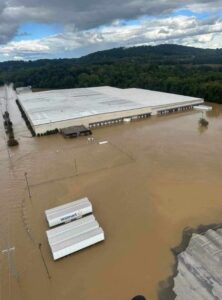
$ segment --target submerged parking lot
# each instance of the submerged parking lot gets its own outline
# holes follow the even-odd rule
[[[149,299],[158,299],[158,283],[170,276],[174,260],[170,249],[180,243],[183,229],[188,226],[196,227],[200,224],[221,223],[222,217],[222,189],[221,185],[222,163],[221,157],[222,143],[222,106],[213,105],[213,111],[208,113],[209,129],[201,130],[198,125],[199,112],[183,112],[152,118],[123,125],[118,125],[93,130],[94,141],[88,141],[87,136],[76,139],[65,139],[59,135],[32,138],[12,98],[9,102],[9,109],[19,147],[8,150],[6,146],[2,118],[0,124],[0,174],[1,178],[0,201],[0,250],[12,249],[0,255],[0,299],[15,300],[77,299],[82,300],[128,300],[137,294],[142,294]],[[47,209],[85,196],[92,202],[98,220],[105,232],[106,241],[69,256],[56,262],[52,259],[45,232],[48,228],[43,211]],[[29,196],[24,175],[26,171],[30,187],[31,199]],[[49,273],[48,275],[42,258],[43,257]],[[105,144],[98,144],[102,141],[109,141]]]

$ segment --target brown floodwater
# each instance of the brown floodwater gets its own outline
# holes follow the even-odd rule
[[[174,260],[170,249],[180,243],[183,229],[188,226],[196,227],[200,224],[222,223],[222,187],[221,183],[222,167],[222,106],[213,105],[213,112],[208,113],[209,129],[199,130],[198,122],[201,113],[193,112],[176,113],[167,116],[155,117],[134,123],[93,130],[95,142],[90,144],[85,137],[68,140],[59,135],[37,138],[32,138],[12,98],[9,102],[9,109],[19,147],[7,150],[6,139],[1,118],[0,127],[0,251],[13,247],[12,251],[0,253],[0,300],[58,300],[65,299],[88,300],[129,300],[137,294],[142,294],[150,300],[158,300],[158,283],[171,275]],[[103,242],[55,262],[53,261],[47,241],[45,232],[48,228],[44,215],[44,210],[85,196],[89,197],[93,204],[95,215],[105,232],[106,240]],[[26,171],[30,185],[31,199],[29,197],[24,175]],[[42,244],[42,253],[51,278],[49,278],[38,246]],[[108,140],[108,144],[99,145],[98,141]]]

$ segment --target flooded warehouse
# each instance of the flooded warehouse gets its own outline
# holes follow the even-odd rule
[[[77,139],[64,138],[61,134],[38,137],[33,137],[26,125],[16,102],[17,95],[11,90],[9,94],[8,109],[19,146],[11,148],[7,147],[5,131],[2,116],[0,124],[0,247],[0,300],[58,300],[65,299],[88,300],[130,300],[137,295],[143,295],[148,300],[159,300],[160,283],[173,273],[175,262],[171,249],[180,243],[184,227],[196,227],[202,224],[221,224],[222,206],[221,198],[222,194],[221,178],[222,170],[221,150],[222,146],[222,105],[211,104],[213,109],[204,113],[210,125],[203,128],[199,126],[201,111],[185,109],[166,114],[157,112],[169,109],[168,104],[160,103],[155,115],[149,118],[142,118],[137,122],[125,122],[121,125],[93,128],[91,137],[82,136]],[[20,93],[19,98],[36,133],[49,129],[46,124],[58,123],[62,120],[52,109],[51,100],[58,110],[62,109],[53,92]],[[153,114],[152,104],[142,109],[136,105],[128,89],[127,96],[119,98],[113,91],[112,96],[102,96],[102,90],[107,88],[81,90],[81,96],[76,97],[74,90],[70,90],[70,97],[61,116],[66,116],[67,111],[79,97],[92,97],[97,100],[99,107],[109,107],[111,112],[118,107],[135,107],[139,114]],[[51,234],[45,211],[55,208],[63,209],[67,203],[86,197],[91,201],[84,200],[88,207],[84,219],[74,220],[71,212],[68,216],[72,222],[67,224],[55,223],[60,227],[53,227]],[[71,243],[75,245],[83,241],[75,236],[72,241],[62,243],[69,233],[81,224],[81,230],[89,230],[93,236],[83,233],[86,241],[93,237],[95,243],[86,248],[78,247],[66,250]],[[184,107],[202,103],[204,100],[184,97],[189,101],[178,104]],[[62,92],[58,91],[59,99],[67,94],[68,90]],[[84,110],[78,105],[78,114],[81,110],[85,121]],[[98,111],[89,111],[93,119]],[[62,258],[54,261],[53,254]],[[63,211],[59,217],[63,218],[67,212]],[[4,109],[4,103],[0,94],[0,101]],[[173,99],[183,99],[172,94]],[[87,214],[93,212],[95,218]],[[131,117],[128,109],[126,116]],[[54,248],[54,242],[60,245]]]
[[[18,104],[23,111],[32,128],[36,134],[40,134],[72,126],[82,125],[93,128],[101,126],[114,124],[123,122],[125,118],[135,119],[146,118],[152,115],[161,114],[183,110],[191,110],[193,106],[203,103],[203,99],[166,93],[158,92],[147,90],[133,88],[127,89],[123,89],[106,86],[104,87],[82,88],[60,90],[56,90],[33,93],[24,93],[18,94]]]

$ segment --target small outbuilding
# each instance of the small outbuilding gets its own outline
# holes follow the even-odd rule
[[[79,125],[81,126],[73,126],[61,129],[60,131],[65,138],[71,138],[80,136],[85,135],[83,136],[91,135],[92,133],[92,131],[83,125]]]

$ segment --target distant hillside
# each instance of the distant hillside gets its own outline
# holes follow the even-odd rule
[[[30,85],[34,88],[47,89],[72,88],[104,85],[108,85],[125,88],[130,87],[136,87],[188,95],[205,98],[207,100],[222,103],[222,49],[203,49],[167,44],[169,45],[149,46],[144,46],[128,48],[117,48],[93,53],[77,59],[62,59],[27,61],[12,61],[0,63],[0,84],[7,82],[14,82],[16,86],[23,86]]]
[[[90,63],[97,63],[112,62],[118,60],[124,60],[133,59],[135,60],[140,59],[144,59],[150,61],[159,61],[167,63],[186,63],[205,64],[207,63],[222,64],[222,49],[203,49],[178,45],[168,44],[163,45],[153,46],[144,46],[128,48],[114,48],[114,49],[96,52],[85,56],[79,59],[79,62]]]

